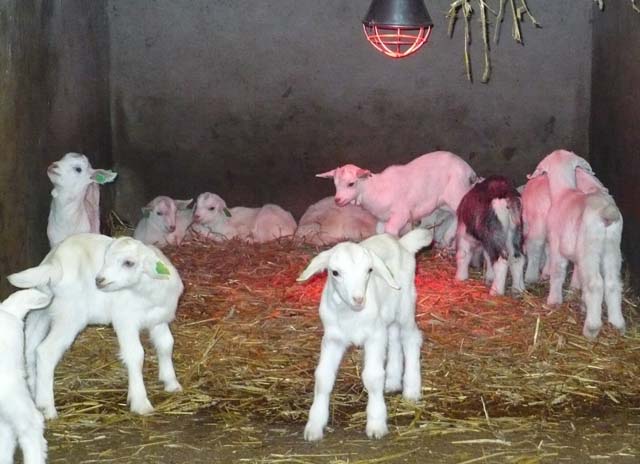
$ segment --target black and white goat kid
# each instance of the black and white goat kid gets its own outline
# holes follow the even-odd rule
[[[486,272],[485,276],[487,283],[492,281],[490,295],[504,295],[507,271],[511,272],[513,293],[521,293],[524,289],[523,270],[525,262],[523,247],[522,205],[520,195],[510,180],[503,176],[491,176],[476,184],[465,196],[457,209],[458,225],[456,236],[457,248],[456,257],[457,265],[456,280],[468,280],[468,268],[474,253],[482,249],[486,264]]]

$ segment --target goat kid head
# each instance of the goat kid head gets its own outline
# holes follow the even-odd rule
[[[165,196],[158,196],[141,209],[144,217],[145,217],[159,229],[166,233],[171,233],[175,231],[176,227],[176,213],[178,209],[186,209],[191,201],[192,200],[173,200],[172,198]]]
[[[198,224],[207,225],[232,216],[227,207],[226,202],[221,197],[216,194],[207,192],[198,195],[194,212],[193,221]]]
[[[573,179],[574,188],[576,181],[576,173],[579,168],[589,175],[595,175],[589,163],[583,158],[570,151],[560,149],[553,152],[545,157],[538,165],[535,171],[531,174],[527,175],[528,180],[550,173],[556,173],[570,180]]]
[[[47,170],[47,174],[54,187],[76,192],[82,192],[89,184],[103,184],[111,182],[116,178],[117,173],[109,170],[99,169],[93,169],[86,156],[82,154],[70,152],[66,154],[59,160],[49,165]]]
[[[392,289],[399,290],[400,287],[386,265],[376,254],[357,244],[350,242],[343,242],[326,251],[322,252],[312,259],[307,267],[298,278],[297,281],[305,281],[317,273],[327,270],[328,274],[328,280],[327,285],[331,285],[341,300],[354,311],[360,311],[365,307],[367,287],[372,273],[378,276]]]
[[[343,206],[356,201],[358,194],[358,184],[372,175],[370,171],[351,164],[348,164],[324,173],[316,174],[316,177],[325,178],[333,178],[336,189],[335,202],[338,206]]]
[[[156,279],[169,279],[172,272],[168,264],[161,259],[153,250],[141,242],[130,237],[121,237],[110,243],[105,252],[103,264],[95,279],[96,287],[104,292],[114,291],[135,286],[141,279],[143,275]]]

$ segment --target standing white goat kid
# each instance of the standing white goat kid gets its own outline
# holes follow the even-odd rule
[[[217,241],[221,241],[236,238],[250,242],[261,243],[274,240],[280,237],[291,236],[295,233],[296,223],[291,213],[274,204],[267,204],[260,208],[235,207],[229,209],[223,199],[216,194],[206,192],[199,195],[196,203],[192,229],[195,234]]]
[[[625,323],[621,308],[622,287],[620,274],[621,264],[620,244],[623,225],[623,218],[612,197],[601,190],[587,194],[577,189],[576,170],[582,169],[593,176],[593,171],[587,161],[571,152],[564,150],[556,150],[542,160],[529,179],[544,175],[548,178],[551,203],[547,220],[547,234],[549,242],[550,272],[550,287],[547,303],[551,305],[562,303],[562,288],[566,275],[567,264],[570,260],[577,266],[582,293],[582,300],[586,315],[583,331],[585,337],[592,339],[597,336],[602,325],[602,310],[603,296],[606,303],[609,322],[621,332],[625,331]]]
[[[134,238],[148,244],[163,248],[168,245],[179,245],[184,238],[187,229],[190,224],[190,220],[194,213],[188,207],[192,200],[175,200],[167,196],[158,196],[142,208],[143,216],[138,223],[134,232]]]
[[[52,198],[48,220],[47,233],[51,248],[69,236],[78,233],[100,233],[99,200],[100,198],[99,185],[111,182],[116,178],[117,174],[109,170],[93,169],[85,155],[71,152],[66,154],[59,160],[48,167],[47,174],[54,187],[51,193]]]
[[[415,229],[399,239],[387,234],[376,235],[359,243],[343,242],[317,255],[299,277],[297,281],[305,281],[315,274],[327,270],[328,274],[320,302],[319,313],[324,329],[320,359],[315,372],[314,398],[304,433],[305,439],[311,441],[321,440],[329,415],[329,398],[343,354],[350,345],[364,346],[363,382],[368,394],[366,434],[370,438],[380,438],[387,433],[387,413],[383,393],[402,390],[404,399],[417,402],[421,394],[420,355],[422,335],[415,321],[416,290],[415,285],[415,252],[431,243],[434,234],[428,229]],[[385,356],[387,360],[385,378]]]
[[[160,379],[164,384],[166,391],[174,392],[182,389],[175,376],[172,360],[173,339],[168,325],[174,318],[179,298],[184,288],[178,273],[167,258],[156,247],[148,246],[130,237],[112,238],[96,234],[79,234],[68,238],[52,250],[39,266],[8,276],[10,283],[19,288],[35,287],[46,288],[54,296],[47,309],[32,312],[26,320],[26,356],[28,380],[37,405],[48,419],[56,417],[53,388],[54,369],[64,353],[83,329],[90,324],[113,325],[120,347],[120,356],[127,368],[129,377],[128,400],[131,411],[140,414],[152,413],[153,408],[147,397],[142,374],[144,354],[138,333],[146,328],[157,353]]]
[[[463,160],[454,154],[446,151],[438,151],[423,155],[404,165],[395,165],[388,167],[379,174],[374,174],[367,170],[351,164],[345,165],[321,174],[316,177],[333,178],[336,188],[335,201],[340,207],[352,202],[363,207],[384,223],[384,231],[397,237],[405,225],[420,220],[438,208],[443,208],[454,214],[461,200],[478,178],[472,168]],[[444,235],[447,246],[453,241],[457,224],[454,217]]]
[[[34,404],[28,389],[24,376],[24,342],[23,319],[28,310],[46,306],[52,297],[37,290],[31,289],[14,292],[0,306],[0,397],[0,464],[12,464],[17,440],[22,450],[24,464],[44,464],[46,460],[46,442],[43,435],[44,419]]]

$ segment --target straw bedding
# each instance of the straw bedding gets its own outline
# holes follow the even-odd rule
[[[320,275],[303,285],[294,281],[318,249],[286,240],[249,246],[233,241],[222,244],[194,242],[166,250],[186,285],[172,330],[176,341],[174,360],[184,390],[183,394],[165,394],[156,382],[157,372],[152,349],[146,342],[145,378],[151,400],[159,414],[143,419],[131,415],[126,408],[126,374],[116,356],[117,346],[111,327],[90,328],[82,334],[56,371],[55,393],[61,418],[47,425],[61,443],[87,440],[87,430],[98,426],[135,427],[149,420],[170,420],[170,416],[203,413],[234,431],[255,423],[282,423],[303,429],[312,398],[313,374],[318,358],[322,328],[316,311],[325,277]],[[422,434],[438,435],[463,430],[491,429],[497,423],[513,431],[526,426],[526,418],[534,416],[552,422],[585,415],[612,406],[638,406],[640,396],[640,339],[637,301],[625,293],[624,302],[629,331],[623,338],[606,326],[595,343],[581,337],[582,319],[575,296],[557,310],[545,306],[546,285],[535,286],[521,298],[491,297],[477,273],[467,283],[454,281],[454,259],[429,249],[418,254],[417,280],[418,295],[417,318],[425,336],[422,357],[423,398],[417,406],[403,401],[400,395],[386,395],[393,440],[402,440]],[[350,350],[343,361],[332,397],[330,426],[360,432],[364,430],[366,396],[360,378],[361,350]]]

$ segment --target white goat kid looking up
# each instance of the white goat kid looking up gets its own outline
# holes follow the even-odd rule
[[[80,332],[89,324],[112,325],[116,333],[120,348],[120,356],[127,368],[129,377],[128,402],[132,411],[139,414],[149,414],[154,410],[147,397],[142,374],[144,354],[138,333],[146,328],[157,353],[160,379],[164,384],[166,391],[172,392],[182,390],[175,376],[172,360],[173,339],[168,325],[174,318],[179,298],[184,288],[177,271],[159,250],[129,237],[115,239],[97,234],[79,234],[68,238],[52,250],[39,266],[8,276],[10,283],[19,288],[37,287],[45,289],[53,295],[52,303],[45,309],[31,312],[26,323],[26,356],[28,380],[37,405],[48,419],[57,415],[54,403],[53,384],[55,366]]]
[[[601,190],[587,194],[577,189],[576,170],[580,168],[593,176],[593,171],[587,161],[571,152],[564,150],[556,150],[542,160],[529,179],[544,175],[548,178],[551,203],[547,220],[547,234],[549,242],[550,272],[550,287],[547,303],[551,305],[562,303],[562,288],[565,278],[568,261],[575,263],[579,273],[583,306],[587,313],[582,334],[591,340],[597,336],[602,325],[602,302],[606,302],[609,322],[621,332],[625,331],[625,323],[621,308],[622,287],[620,274],[621,264],[620,244],[623,225],[623,218],[612,197]]]
[[[51,297],[37,290],[31,289],[14,292],[0,306],[0,464],[12,464],[17,440],[22,450],[24,464],[44,464],[46,460],[46,442],[43,435],[44,419],[34,404],[24,377],[24,339],[23,320],[26,313],[31,309],[40,308],[48,305]]]
[[[477,178],[472,168],[463,160],[454,154],[446,151],[438,151],[423,155],[404,165],[395,165],[388,167],[379,174],[374,174],[367,170],[351,164],[345,165],[321,174],[316,177],[333,178],[336,188],[335,201],[340,207],[352,202],[363,207],[384,223],[384,231],[397,237],[404,226],[429,215],[437,208],[446,209],[454,215],[462,198],[469,190]],[[444,235],[446,244],[450,244],[455,237],[456,221],[454,217]]]
[[[138,223],[134,232],[134,238],[141,241],[146,244],[154,245],[161,248],[170,245],[179,245],[182,240],[190,223],[189,219],[193,213],[187,208],[193,200],[175,200],[167,196],[158,196],[141,209],[143,216]]]
[[[223,199],[216,194],[205,192],[198,197],[193,218],[193,224],[192,228],[195,234],[217,241],[221,241],[236,238],[251,242],[262,243],[286,236],[292,236],[296,229],[296,222],[291,214],[275,204],[267,204],[259,208],[235,207],[229,209]]]
[[[117,174],[109,170],[93,169],[85,155],[71,152],[66,154],[59,160],[48,166],[47,174],[54,187],[51,193],[52,198],[48,220],[47,233],[51,248],[69,236],[78,233],[100,233],[99,200],[100,198],[99,185],[111,182],[116,178]]]
[[[321,298],[319,312],[324,329],[320,359],[315,372],[314,398],[304,433],[305,439],[310,441],[321,440],[329,415],[329,399],[343,354],[350,345],[364,346],[363,382],[368,394],[366,434],[370,438],[380,438],[388,432],[386,419],[387,415],[383,392],[403,391],[404,398],[411,401],[419,400],[421,393],[420,357],[422,337],[415,321],[416,290],[415,285],[415,252],[431,243],[434,234],[428,229],[415,229],[399,239],[387,234],[375,235],[358,244],[345,241],[317,255],[299,277],[297,281],[303,281],[326,269],[328,274]],[[387,360],[385,377],[385,355]]]

